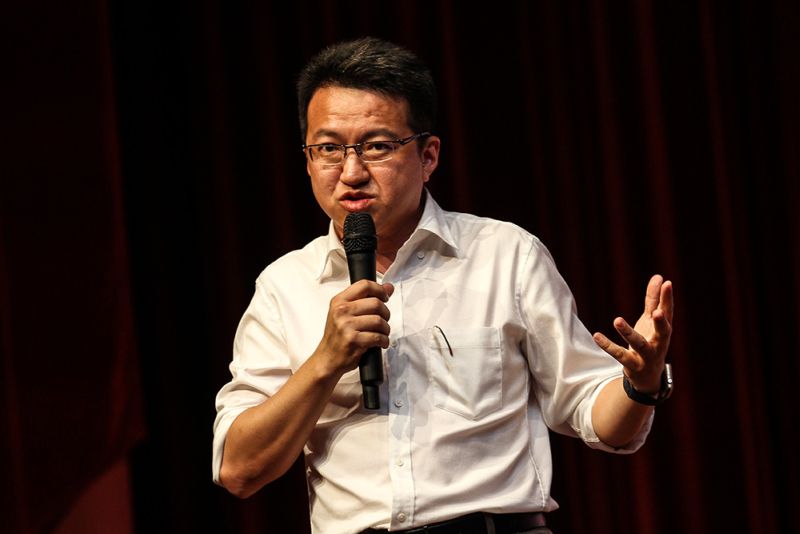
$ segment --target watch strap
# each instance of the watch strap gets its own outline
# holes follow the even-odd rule
[[[623,374],[623,387],[628,397],[632,400],[638,403],[650,406],[656,406],[662,403],[671,396],[673,387],[673,380],[671,364],[666,363],[661,376],[661,385],[659,391],[655,397],[650,394],[640,392],[633,387],[627,376]]]

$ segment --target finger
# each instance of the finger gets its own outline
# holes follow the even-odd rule
[[[336,298],[332,299],[328,315],[328,323],[335,327],[337,331],[343,331],[349,329],[358,329],[353,327],[353,321],[362,317],[372,317],[388,324],[391,314],[389,310],[381,300],[374,298],[361,299],[354,301],[339,300]]]
[[[674,295],[672,281],[665,281],[662,285],[660,299],[659,308],[664,314],[667,321],[672,325],[674,309]]]
[[[353,316],[372,316],[379,317],[383,320],[388,322],[392,314],[383,302],[375,298],[370,298],[354,301],[350,310]]]
[[[395,289],[393,284],[389,283],[383,283],[382,285],[385,291],[386,291],[387,297],[391,297],[394,292]]]
[[[369,297],[374,297],[378,298],[384,302],[388,301],[389,296],[385,287],[382,285],[370,280],[360,280],[351,285],[339,294],[346,299],[352,301]]]
[[[649,316],[658,308],[661,295],[661,289],[663,281],[663,277],[658,274],[652,276],[648,283],[646,291],[644,306],[644,314]]]
[[[373,347],[388,348],[390,344],[389,336],[386,334],[374,332],[360,332],[357,337],[356,342],[365,350]]]
[[[390,324],[378,315],[364,315],[360,316],[345,315],[333,318],[330,324],[330,339],[334,346],[346,347],[347,352],[364,350],[370,347],[383,344],[383,338],[388,338],[391,331]]]
[[[379,333],[388,336],[391,331],[390,324],[381,317],[377,315],[365,315],[353,318],[349,325],[354,330],[360,333]]]
[[[374,297],[368,297],[348,303],[347,310],[346,312],[354,316],[359,316],[374,315],[379,316],[387,322],[390,318],[390,311],[383,301]]]
[[[653,322],[655,329],[655,334],[654,338],[661,337],[670,337],[672,328],[667,314],[660,308],[653,313]]]
[[[653,313],[653,321],[655,328],[655,333],[650,341],[654,351],[658,354],[665,354],[669,346],[672,331],[672,327],[665,314],[660,308]]]
[[[617,344],[613,342],[606,336],[600,332],[596,332],[593,336],[594,341],[599,347],[618,361],[624,366],[629,361],[630,357],[629,351]]]
[[[648,340],[633,328],[623,319],[623,318],[619,317],[614,320],[614,326],[617,331],[628,343],[631,349],[643,356],[648,356],[651,354],[652,350]]]

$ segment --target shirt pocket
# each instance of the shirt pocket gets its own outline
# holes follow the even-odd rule
[[[502,353],[498,329],[491,327],[465,328],[445,328],[434,327],[429,330],[428,357],[428,366],[434,406],[472,420],[481,418],[499,409],[502,405]]]

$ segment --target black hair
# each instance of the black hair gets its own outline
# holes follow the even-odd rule
[[[368,37],[352,41],[344,42],[327,47],[310,60],[301,72],[297,84],[298,108],[301,134],[304,143],[307,130],[307,112],[310,101],[318,89],[334,86],[371,91],[388,96],[405,99],[409,105],[408,125],[416,133],[433,130],[437,113],[435,84],[428,68],[417,56],[408,50],[395,44],[375,38]]]

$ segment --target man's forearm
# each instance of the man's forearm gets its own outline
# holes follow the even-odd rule
[[[243,498],[250,496],[268,483],[283,475],[300,455],[340,376],[316,363],[320,360],[312,357],[300,368],[274,396],[240,414],[231,426],[226,437],[220,476],[221,484],[236,496]]]
[[[595,432],[602,442],[613,447],[621,447],[629,443],[634,438],[651,415],[653,408],[636,402],[628,398],[624,390],[621,377],[608,383],[599,394],[592,410],[592,421]]]

